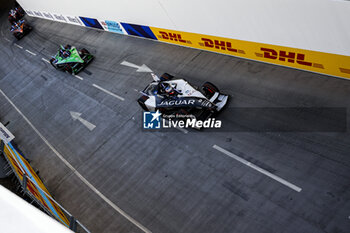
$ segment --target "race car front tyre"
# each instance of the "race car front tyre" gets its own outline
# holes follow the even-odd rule
[[[31,31],[32,29],[32,27],[27,25],[25,25],[23,29],[25,33],[26,32],[27,33]]]
[[[23,36],[19,33],[15,33],[13,34],[17,40],[20,40],[22,37]]]
[[[163,81],[168,81],[174,78],[175,77],[167,73],[164,73],[164,74],[160,76],[160,80]]]
[[[209,82],[205,82],[202,86],[202,89],[206,97],[209,99],[216,93],[214,92],[219,92],[219,89],[213,84]]]

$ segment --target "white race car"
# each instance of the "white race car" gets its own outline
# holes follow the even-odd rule
[[[228,95],[220,93],[216,86],[209,82],[203,83],[201,90],[199,90],[183,79],[174,78],[174,76],[165,73],[159,77],[154,74],[152,76],[154,81],[147,86],[142,92],[142,96],[138,100],[138,102],[145,111],[159,111],[164,114],[185,114],[195,116],[197,120],[205,120],[214,114],[222,110],[228,100]]]

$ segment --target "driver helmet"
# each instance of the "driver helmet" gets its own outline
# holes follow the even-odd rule
[[[167,85],[169,86],[165,87],[165,92],[169,94],[173,94],[174,93],[173,88],[171,85]]]
[[[69,55],[69,53],[66,49],[65,51],[64,49],[63,54],[64,57],[68,57]]]

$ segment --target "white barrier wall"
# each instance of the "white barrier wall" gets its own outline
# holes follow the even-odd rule
[[[339,57],[335,60],[343,60],[341,65],[331,64],[333,71],[327,71],[327,56],[315,62],[317,70],[299,66],[294,66],[288,63],[281,63],[272,60],[282,60],[277,56],[272,58],[265,53],[261,56],[252,54],[248,56],[249,48],[239,44],[238,40],[246,42],[251,42],[326,53],[350,56],[350,1],[340,0],[218,0],[214,1],[204,0],[77,0],[18,0],[24,9],[28,11],[48,12],[54,14],[69,16],[80,16],[103,20],[108,20],[132,24],[149,26],[154,35],[150,37],[142,35],[141,36],[174,43],[181,40],[186,34],[182,34],[176,39],[161,33],[153,28],[172,30],[179,32],[201,34],[220,38],[235,39],[231,42],[243,48],[237,48],[239,54],[232,55],[314,71],[339,76],[343,74],[348,78],[350,77],[350,65],[344,67],[349,61]],[[208,42],[201,46],[202,41],[194,41],[189,38],[183,45],[191,47],[202,48],[207,50],[225,53],[220,43],[216,44]],[[304,57],[318,58],[316,54],[309,54],[304,50]],[[122,28],[118,29],[125,34],[134,34],[118,25]],[[298,57],[298,51],[293,51],[295,60],[303,57]],[[273,48],[278,54],[281,48]],[[314,67],[312,61],[309,66]],[[209,48],[213,45],[213,49]]]
[[[263,43],[346,55],[350,55],[350,2],[339,0],[218,0],[212,1],[204,0],[85,0],[19,0],[18,2],[26,9],[58,13],[66,15],[82,16],[150,26],[187,32],[191,32],[203,34]]]

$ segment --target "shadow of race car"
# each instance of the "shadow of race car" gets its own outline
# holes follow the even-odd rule
[[[194,116],[198,120],[205,120],[222,110],[228,100],[228,95],[222,94],[216,86],[210,82],[206,82],[202,85],[201,90],[193,86],[183,79],[179,79],[165,72],[163,75],[159,77],[154,74],[152,74],[154,81],[147,86],[142,92],[142,96],[138,100],[138,102],[145,111],[155,111],[159,110],[163,115],[173,115],[177,114]]]
[[[25,14],[24,10],[20,7],[16,7],[16,8],[10,10],[8,15],[8,19],[11,24],[12,24],[23,18]]]
[[[80,50],[79,50],[73,46],[69,45],[64,46],[64,48],[61,44],[59,51],[50,60],[51,65],[57,69],[60,70],[67,72],[74,75],[78,74],[84,67],[93,60],[94,56],[88,52],[89,51],[84,48]]]
[[[14,23],[11,27],[11,31],[16,39],[20,40],[22,38],[32,30],[32,27],[25,22],[25,20],[19,20],[19,21]]]

